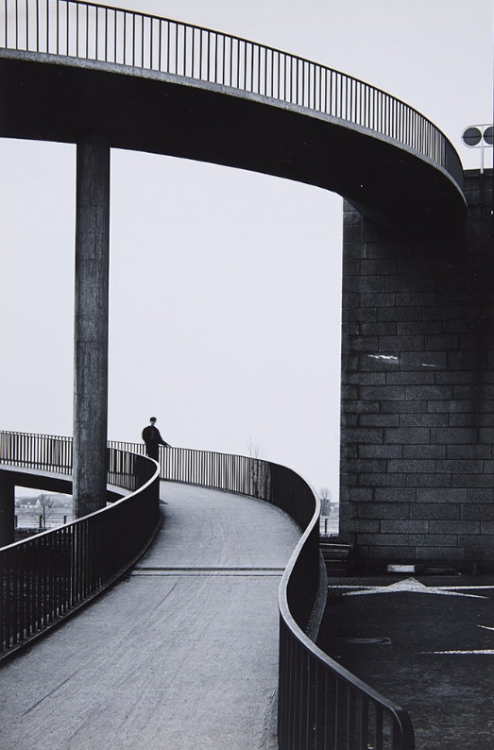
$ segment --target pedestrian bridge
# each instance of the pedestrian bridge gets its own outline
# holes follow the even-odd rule
[[[339,193],[364,214],[385,225],[433,230],[456,223],[465,214],[461,162],[454,148],[441,131],[423,115],[391,95],[339,71],[251,41],[172,20],[74,0],[5,0],[0,9],[0,136],[77,143],[89,135],[105,135],[111,147],[138,150],[216,163],[300,181]]]
[[[200,748],[333,748],[375,747],[412,750],[413,731],[407,714],[331,660],[314,643],[325,602],[326,578],[319,550],[319,502],[306,482],[289,469],[258,459],[173,448],[162,451],[160,465],[142,455],[143,445],[112,444],[108,446],[108,502],[105,508],[69,524],[0,549],[0,647],[4,661],[0,677],[2,697],[1,746],[6,750],[85,748]],[[67,489],[72,463],[72,440],[65,438],[0,432],[0,479],[3,490],[9,483]]]
[[[212,731],[214,747],[242,748],[240,734],[269,748],[272,714],[277,712],[277,743],[283,748],[413,749],[413,731],[407,714],[337,665],[314,645],[325,589],[318,539],[319,502],[304,481],[288,469],[253,459],[177,449],[166,450],[159,466],[142,455],[142,446],[108,445],[108,506],[53,531],[0,550],[0,646],[6,658],[62,622],[64,627],[4,667],[6,703],[3,746],[15,750],[40,745],[40,726],[50,739],[50,747],[92,748],[102,741],[114,750],[139,747],[139,729],[147,747],[178,746],[186,725],[190,732],[182,747],[197,747],[197,726],[204,747]],[[461,161],[449,141],[426,117],[395,97],[328,67],[244,39],[166,19],[74,0],[4,0],[0,8],[0,137],[58,141],[81,145],[78,175],[83,174],[78,212],[83,216],[79,251],[87,269],[96,268],[91,284],[78,280],[95,295],[79,294],[76,322],[102,323],[93,340],[76,338],[80,378],[89,377],[75,408],[79,459],[90,453],[79,449],[88,414],[99,418],[94,433],[106,435],[106,402],[97,400],[105,391],[107,342],[102,304],[107,278],[109,189],[105,148],[132,149],[216,163],[307,183],[339,193],[363,214],[386,226],[422,232],[452,231],[465,214]],[[17,484],[66,488],[72,476],[72,442],[66,438],[1,434],[2,490]],[[98,152],[101,194],[96,201],[85,154]],[[273,662],[273,584],[278,582],[279,650]],[[125,575],[131,575],[78,617],[66,619]],[[102,250],[97,269],[92,259],[94,226]],[[216,538],[207,535],[208,524],[220,517]],[[165,484],[160,507],[160,480],[183,484]],[[104,457],[104,440],[92,456]],[[98,355],[106,365],[90,368]],[[64,705],[67,713],[62,719],[55,713]],[[241,526],[236,514],[250,517]]]

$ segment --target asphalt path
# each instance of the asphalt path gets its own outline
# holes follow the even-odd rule
[[[156,542],[130,575],[70,620],[2,666],[0,673],[0,746],[2,750],[194,750],[270,750],[277,746],[275,728],[278,651],[277,589],[282,571],[300,535],[294,523],[278,509],[252,498],[178,484],[162,483],[162,497],[165,520]]]
[[[412,577],[389,575],[378,578],[352,578],[330,579],[328,602],[319,637],[319,645],[332,657],[356,675],[409,712],[415,729],[416,750],[494,750],[494,576],[460,576]]]

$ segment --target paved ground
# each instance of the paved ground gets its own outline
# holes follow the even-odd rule
[[[0,749],[5,750],[209,750],[266,750],[277,747],[274,734],[278,655],[278,624],[277,591],[280,575],[300,535],[294,524],[279,510],[254,499],[182,485],[161,484],[166,521],[154,546],[131,575],[71,620],[3,666],[0,672]]]
[[[380,692],[409,711],[415,728],[417,750],[494,750],[494,577],[439,576],[432,578],[389,575],[374,579],[343,578],[330,580],[329,597],[319,642],[323,649],[351,671]]]

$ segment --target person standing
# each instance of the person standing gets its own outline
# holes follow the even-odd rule
[[[159,430],[155,425],[157,420],[156,417],[150,417],[150,425],[144,428],[142,434],[142,438],[145,443],[147,456],[157,461],[159,460],[159,446],[162,445],[165,447],[171,447],[168,443],[163,440]]]

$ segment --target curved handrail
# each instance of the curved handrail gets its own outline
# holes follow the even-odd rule
[[[92,514],[29,538],[0,548],[0,656],[9,655],[44,632],[100,593],[125,572],[143,553],[159,528],[159,469],[155,462],[145,456],[109,447],[108,452],[108,483],[126,490],[130,490],[130,494]],[[72,440],[68,438],[1,432],[0,437],[0,467],[15,474],[16,468],[66,475],[71,475]]]
[[[4,0],[0,12],[0,47],[11,50],[74,58],[90,62],[112,64],[161,73],[169,76],[234,90],[299,107],[349,123],[392,140],[431,160],[450,174],[456,182],[461,183],[462,166],[456,151],[443,133],[429,120],[409,105],[385,92],[356,78],[307,59],[239,37],[158,16],[77,0]]]

